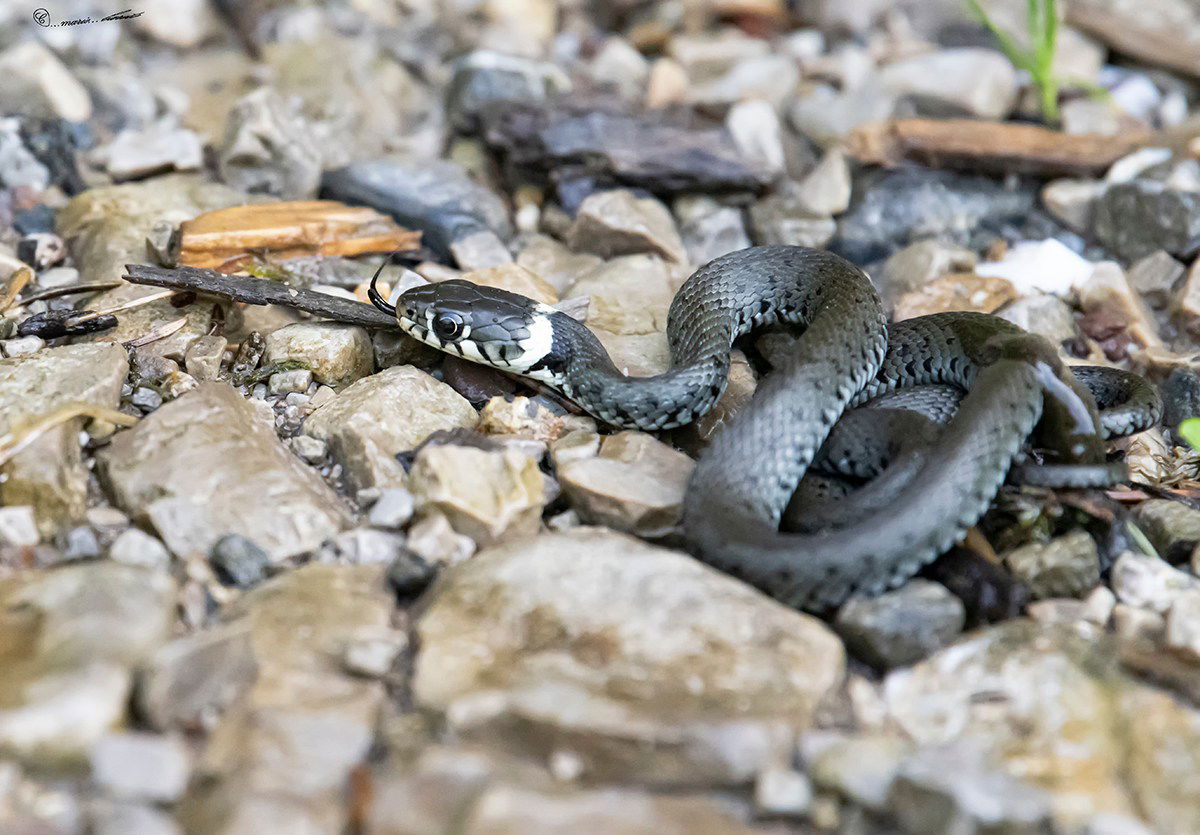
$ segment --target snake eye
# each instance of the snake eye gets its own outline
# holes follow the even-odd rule
[[[450,340],[456,338],[462,333],[464,321],[458,315],[451,313],[444,313],[437,316],[433,322],[433,329],[435,334],[443,340]]]

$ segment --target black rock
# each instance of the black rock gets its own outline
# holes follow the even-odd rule
[[[464,131],[478,130],[480,115],[498,106],[516,104],[536,104],[545,101],[550,95],[570,89],[570,81],[560,69],[552,64],[523,57],[482,50],[467,54],[455,63],[453,75],[447,94],[447,111],[454,127]]]
[[[1145,257],[1160,249],[1188,260],[1200,246],[1200,194],[1171,189],[1164,183],[1146,178],[1110,186],[1096,203],[1092,223],[1094,236],[1116,257],[1128,263]]]
[[[210,554],[210,562],[219,579],[226,584],[246,589],[264,580],[271,558],[262,548],[248,538],[239,534],[231,533],[223,536],[213,545]]]
[[[67,336],[73,336],[102,331],[116,327],[118,320],[115,315],[104,315],[79,321],[78,320],[89,311],[68,310],[49,311],[29,316],[21,322],[17,329],[18,336],[37,336],[46,340]]]
[[[86,190],[88,186],[79,172],[76,153],[88,150],[94,146],[95,140],[88,126],[82,123],[75,123],[60,119],[53,119],[39,122],[31,122],[24,126],[22,132],[26,146],[49,170],[52,184],[59,185],[67,195],[74,195]]]
[[[828,248],[856,263],[865,264],[884,258],[920,239],[929,238],[974,248],[985,248],[992,238],[1019,230],[1033,216],[1044,216],[1036,207],[1037,193],[1033,182],[1009,186],[992,178],[919,168],[869,174],[854,185],[855,199],[848,211],[839,218],[837,233]]]
[[[476,232],[490,230],[506,241],[513,233],[506,206],[501,198],[485,187],[470,179],[462,167],[452,162],[443,160],[411,165],[384,159],[351,165],[324,173],[322,180],[322,195],[349,203],[366,205],[391,215],[402,225],[423,231],[423,243],[444,259],[450,257],[450,244]]]
[[[402,599],[412,599],[421,593],[432,581],[436,575],[438,569],[414,553],[405,549],[389,566],[387,578],[395,593]]]

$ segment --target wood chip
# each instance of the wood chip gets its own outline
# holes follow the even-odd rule
[[[246,205],[207,212],[181,225],[179,264],[230,273],[241,269],[263,253],[269,252],[279,258],[325,255],[353,256],[368,253],[386,253],[415,250],[419,245],[421,233],[400,227],[389,217],[369,208],[353,207],[334,201],[317,200]]]
[[[934,167],[1000,174],[1026,174],[1046,177],[1095,175],[1104,172],[1116,160],[1151,141],[1153,134],[1145,133],[1114,136],[1072,135],[1034,125],[963,119],[936,120],[928,119],[902,119],[863,125],[847,138],[847,152],[864,163],[891,166],[914,162]]]
[[[33,271],[27,266],[21,265],[10,277],[4,290],[0,295],[0,314],[10,307],[20,293],[33,279]]]

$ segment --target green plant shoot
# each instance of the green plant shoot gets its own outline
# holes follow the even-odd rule
[[[1012,37],[995,24],[983,9],[978,0],[965,0],[968,8],[974,17],[992,33],[1002,50],[1017,68],[1028,72],[1038,93],[1039,104],[1043,117],[1048,123],[1055,124],[1059,122],[1058,100],[1060,83],[1051,70],[1056,50],[1058,18],[1055,0],[1028,0],[1027,11],[1027,27],[1030,38],[1031,48],[1027,49],[1020,47]]]
[[[1200,451],[1200,418],[1189,418],[1182,421],[1177,428],[1177,434],[1194,450]]]

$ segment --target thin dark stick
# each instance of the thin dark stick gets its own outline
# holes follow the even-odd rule
[[[186,267],[171,269],[142,264],[126,265],[126,279],[132,283],[184,290],[260,305],[277,304],[308,312],[333,320],[375,328],[397,328],[396,319],[370,305],[308,290],[295,289],[278,282],[243,276],[226,275],[210,270]]]

